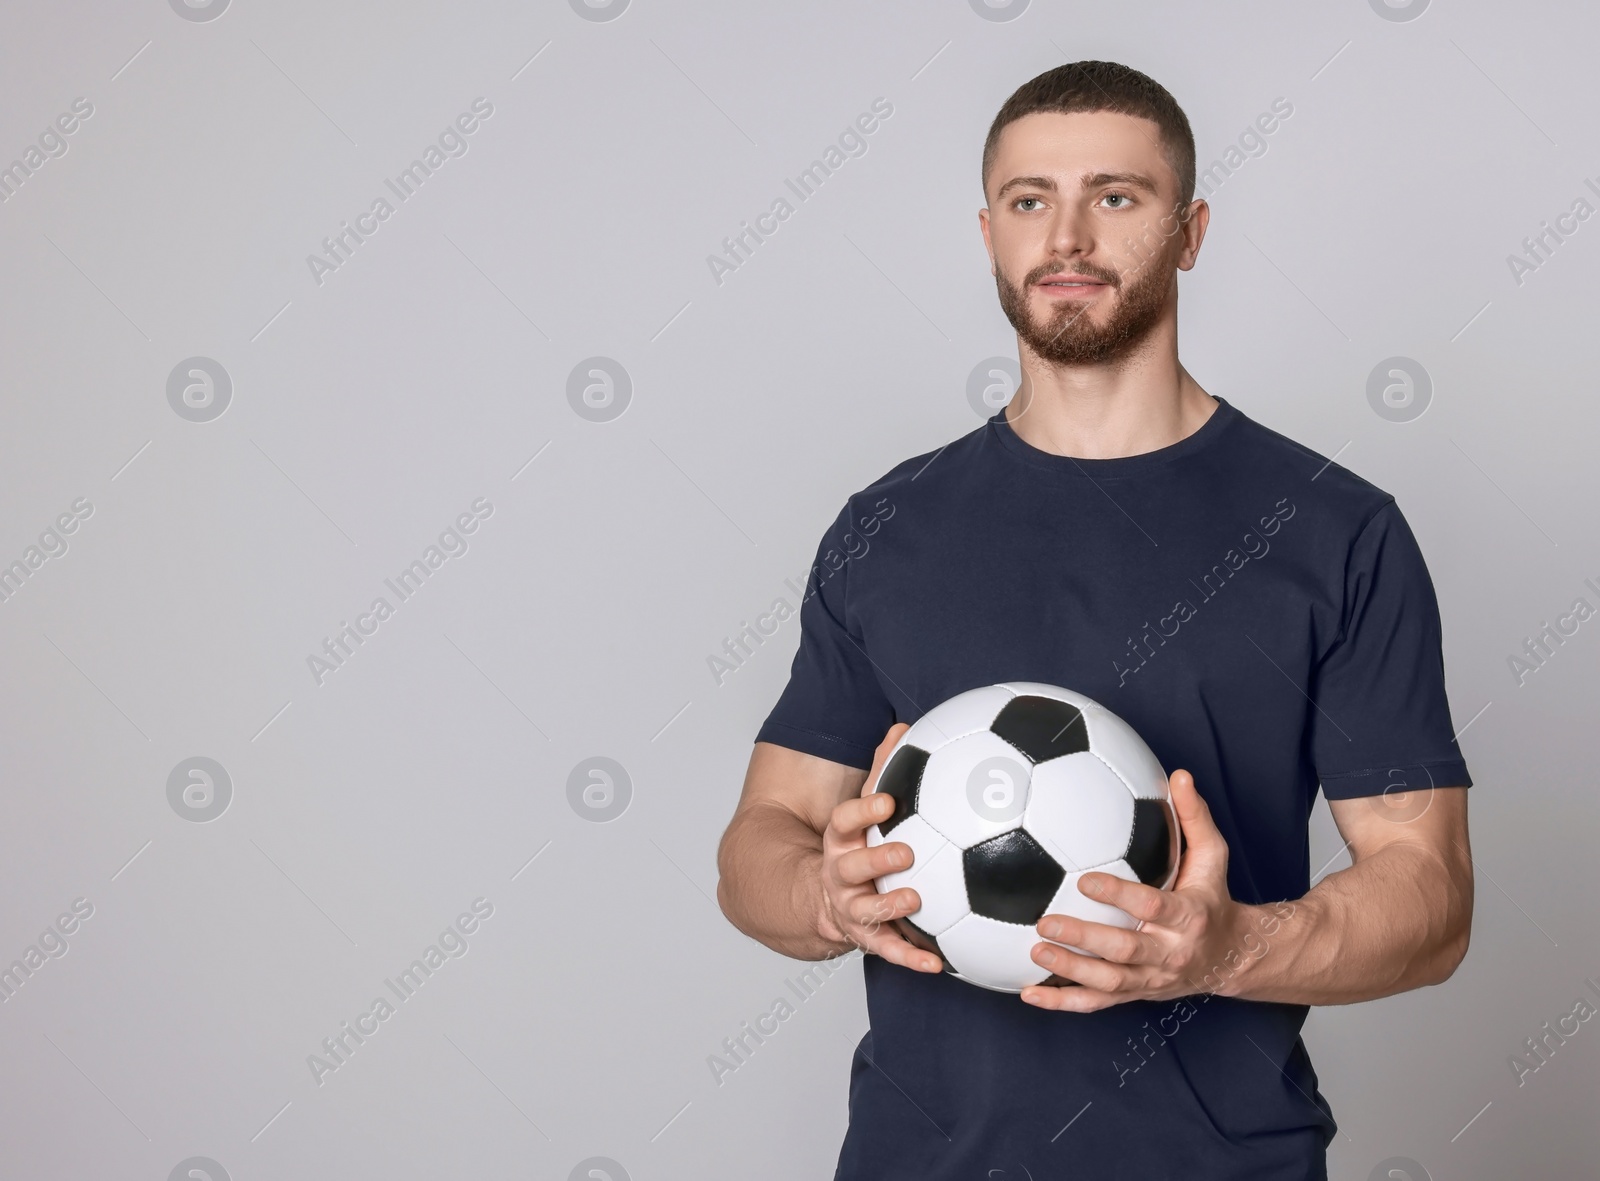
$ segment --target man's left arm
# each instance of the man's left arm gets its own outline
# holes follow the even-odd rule
[[[1444,982],[1461,962],[1469,944],[1474,884],[1468,837],[1466,788],[1435,789],[1328,801],[1335,821],[1352,854],[1353,865],[1322,879],[1281,918],[1284,907],[1239,905],[1233,923],[1240,950],[1236,968],[1220,981],[1219,994],[1247,999],[1315,1005],[1355,1003]]]
[[[1088,1012],[1133,999],[1157,1000],[1206,993],[1263,1001],[1319,1005],[1353,1003],[1442,982],[1452,974],[1467,950],[1474,894],[1464,788],[1443,788],[1329,801],[1335,821],[1353,856],[1352,866],[1324,878],[1300,899],[1257,905],[1234,901],[1226,888],[1228,848],[1187,770],[1171,776],[1171,796],[1188,844],[1174,889],[1164,891],[1101,873],[1084,873],[1079,886],[1088,896],[1120,908],[1142,922],[1134,931],[1059,915],[1046,915],[1037,926],[1042,937],[1094,953],[1088,956],[1047,941],[1034,946],[1034,959],[1077,986],[1029,986],[1021,999],[1044,1008]]]
[[[1460,962],[1468,945],[1473,893],[1466,799],[1471,782],[1450,717],[1444,678],[1442,629],[1436,595],[1419,545],[1392,497],[1368,517],[1345,558],[1341,636],[1307,672],[1311,762],[1355,864],[1318,882],[1294,907],[1258,957],[1247,955],[1220,992],[1245,998],[1308,1004],[1342,1004],[1377,998],[1446,980]],[[1248,908],[1234,917],[1259,929],[1259,908]]]
[[[1301,898],[1255,906],[1233,901],[1227,888],[1228,847],[1187,770],[1170,775],[1171,796],[1187,845],[1173,888],[1165,892],[1102,873],[1084,873],[1078,888],[1142,920],[1136,932],[1051,914],[1037,924],[1041,937],[1093,953],[1087,956],[1045,942],[1034,946],[1035,961],[1083,987],[1030,986],[1022,999],[1045,1007],[1085,1011],[1131,999],[1167,999],[1204,992],[1270,1002],[1335,1005],[1376,998],[1448,979],[1468,945],[1473,895],[1472,865],[1467,835],[1466,796],[1471,780],[1452,728],[1445,688],[1441,625],[1435,592],[1415,538],[1392,496],[1369,515],[1345,554],[1338,637],[1306,671],[1308,752],[1339,829],[1353,853],[1353,865],[1320,881]],[[1394,783],[1411,787],[1425,774],[1430,788],[1396,794]],[[1276,839],[1303,839],[1303,833],[1283,832]]]

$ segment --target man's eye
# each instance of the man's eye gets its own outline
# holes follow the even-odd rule
[[[1031,197],[1025,197],[1017,200],[1013,205],[1018,206],[1025,202],[1036,202],[1040,199]],[[1022,210],[1025,212],[1031,210]]]
[[[1132,199],[1126,195],[1118,193],[1106,194],[1105,200],[1109,201],[1116,200],[1125,203]],[[1125,205],[1116,205],[1111,208],[1121,208]]]

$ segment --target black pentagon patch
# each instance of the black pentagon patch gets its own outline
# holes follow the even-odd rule
[[[1069,754],[1085,752],[1090,748],[1087,729],[1079,709],[1067,703],[1041,696],[1022,695],[1005,704],[991,724],[991,731],[1019,750],[1035,764]]]
[[[1137,798],[1134,802],[1135,807],[1130,845],[1123,858],[1143,884],[1159,887],[1167,878],[1176,864],[1179,827],[1170,802],[1156,799]]]
[[[969,902],[973,912],[997,920],[1031,926],[1039,921],[1065,877],[1065,871],[1032,836],[1022,829],[1016,829],[978,844],[964,851],[964,872]]]
[[[888,793],[895,801],[895,809],[889,818],[879,822],[880,832],[885,835],[915,812],[921,778],[930,753],[906,744],[896,751],[884,768],[874,791]]]
[[[901,916],[896,922],[901,934],[908,942],[922,950],[929,951],[937,954],[946,972],[952,971],[950,964],[939,946],[935,937],[924,931],[909,919]]]

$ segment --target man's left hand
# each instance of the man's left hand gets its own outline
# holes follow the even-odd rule
[[[1162,890],[1097,871],[1082,874],[1077,885],[1086,896],[1121,909],[1142,923],[1135,931],[1060,914],[1045,914],[1035,928],[1048,941],[1035,944],[1031,959],[1078,986],[1035,985],[1022,989],[1022,1000],[1042,1008],[1089,1012],[1132,1000],[1164,1000],[1207,991],[1197,980],[1218,965],[1238,959],[1240,939],[1247,933],[1249,907],[1230,898],[1227,883],[1228,847],[1188,771],[1179,769],[1170,776],[1169,789],[1186,845],[1173,889]],[[1085,956],[1058,944],[1068,944],[1094,954]]]

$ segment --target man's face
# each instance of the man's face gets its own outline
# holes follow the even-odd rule
[[[979,217],[993,261],[1001,307],[1025,344],[1046,361],[1063,365],[1099,364],[1126,355],[1175,305],[1175,270],[1192,267],[1205,218],[1186,226],[1177,218],[1177,180],[1161,148],[1157,126],[1150,120],[1109,112],[1035,113],[1010,123],[1002,133],[987,184],[990,205]]]

